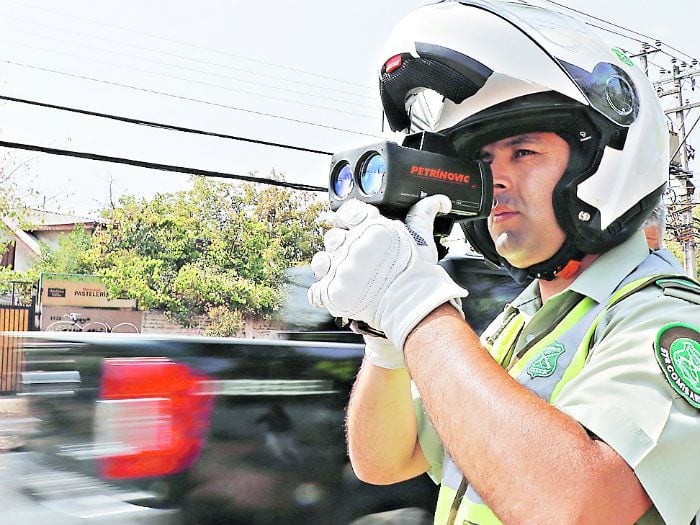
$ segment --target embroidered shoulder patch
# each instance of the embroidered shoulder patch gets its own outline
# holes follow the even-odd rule
[[[689,403],[696,408],[700,408],[700,329],[684,323],[670,323],[659,329],[654,346],[656,358],[667,380],[673,388],[677,392]]]
[[[552,375],[556,369],[560,355],[565,352],[565,347],[561,344],[555,341],[544,349],[533,361],[526,370],[528,375],[532,378],[539,377],[548,377]]]

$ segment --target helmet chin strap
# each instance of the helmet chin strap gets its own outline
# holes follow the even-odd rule
[[[521,284],[525,284],[532,279],[541,279],[550,281],[557,277],[568,278],[576,274],[580,266],[581,261],[585,254],[578,249],[571,240],[567,238],[560,249],[551,258],[524,269],[514,267],[506,260],[499,256],[501,262],[514,279]]]

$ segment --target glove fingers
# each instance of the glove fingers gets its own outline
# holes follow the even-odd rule
[[[368,218],[373,218],[379,215],[377,208],[373,206],[355,199],[351,200],[343,204],[337,211],[332,224],[337,228],[348,229],[358,225]]]
[[[433,229],[435,218],[438,213],[448,213],[451,209],[451,201],[446,195],[436,194],[425,198],[416,203],[408,212],[405,222],[409,228],[428,239],[432,238]]]
[[[342,245],[346,238],[347,230],[337,228],[333,228],[324,235],[324,244],[326,251],[331,252],[335,251]]]
[[[307,298],[309,303],[313,306],[320,308],[325,308],[321,296],[321,288],[317,282],[308,289],[307,294]]]
[[[317,252],[313,257],[311,263],[311,268],[316,279],[320,279],[324,277],[328,272],[330,268],[331,264],[331,259],[330,255],[326,252]]]
[[[447,196],[438,194],[423,199],[415,204],[408,212],[405,222],[406,226],[417,245],[419,256],[423,261],[433,263],[437,262],[438,252],[433,237],[433,231],[435,218],[438,213],[446,213],[450,211],[451,207],[451,201]]]

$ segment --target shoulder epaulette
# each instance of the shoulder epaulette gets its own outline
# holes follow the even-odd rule
[[[696,304],[700,304],[700,284],[689,277],[681,276],[676,276],[672,277],[666,277],[655,280],[655,284],[662,288],[664,295],[679,298]]]

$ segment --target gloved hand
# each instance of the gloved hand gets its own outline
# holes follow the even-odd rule
[[[365,344],[365,356],[371,363],[379,367],[389,369],[396,369],[403,368],[405,365],[403,354],[401,350],[397,349],[391,341],[383,337],[377,337],[365,335],[363,337]]]
[[[339,208],[334,219],[334,228],[327,233],[324,240],[326,250],[315,255],[311,265],[318,280],[309,290],[308,297],[311,304],[328,310],[333,316],[363,321],[373,328],[383,331],[396,348],[401,350],[408,334],[427,314],[440,305],[450,301],[459,310],[457,298],[466,296],[468,292],[455,284],[445,271],[437,264],[437,249],[434,243],[432,229],[437,212],[448,213],[451,207],[450,199],[442,195],[435,195],[417,202],[409,212],[405,223],[381,217],[374,206],[352,199]]]

